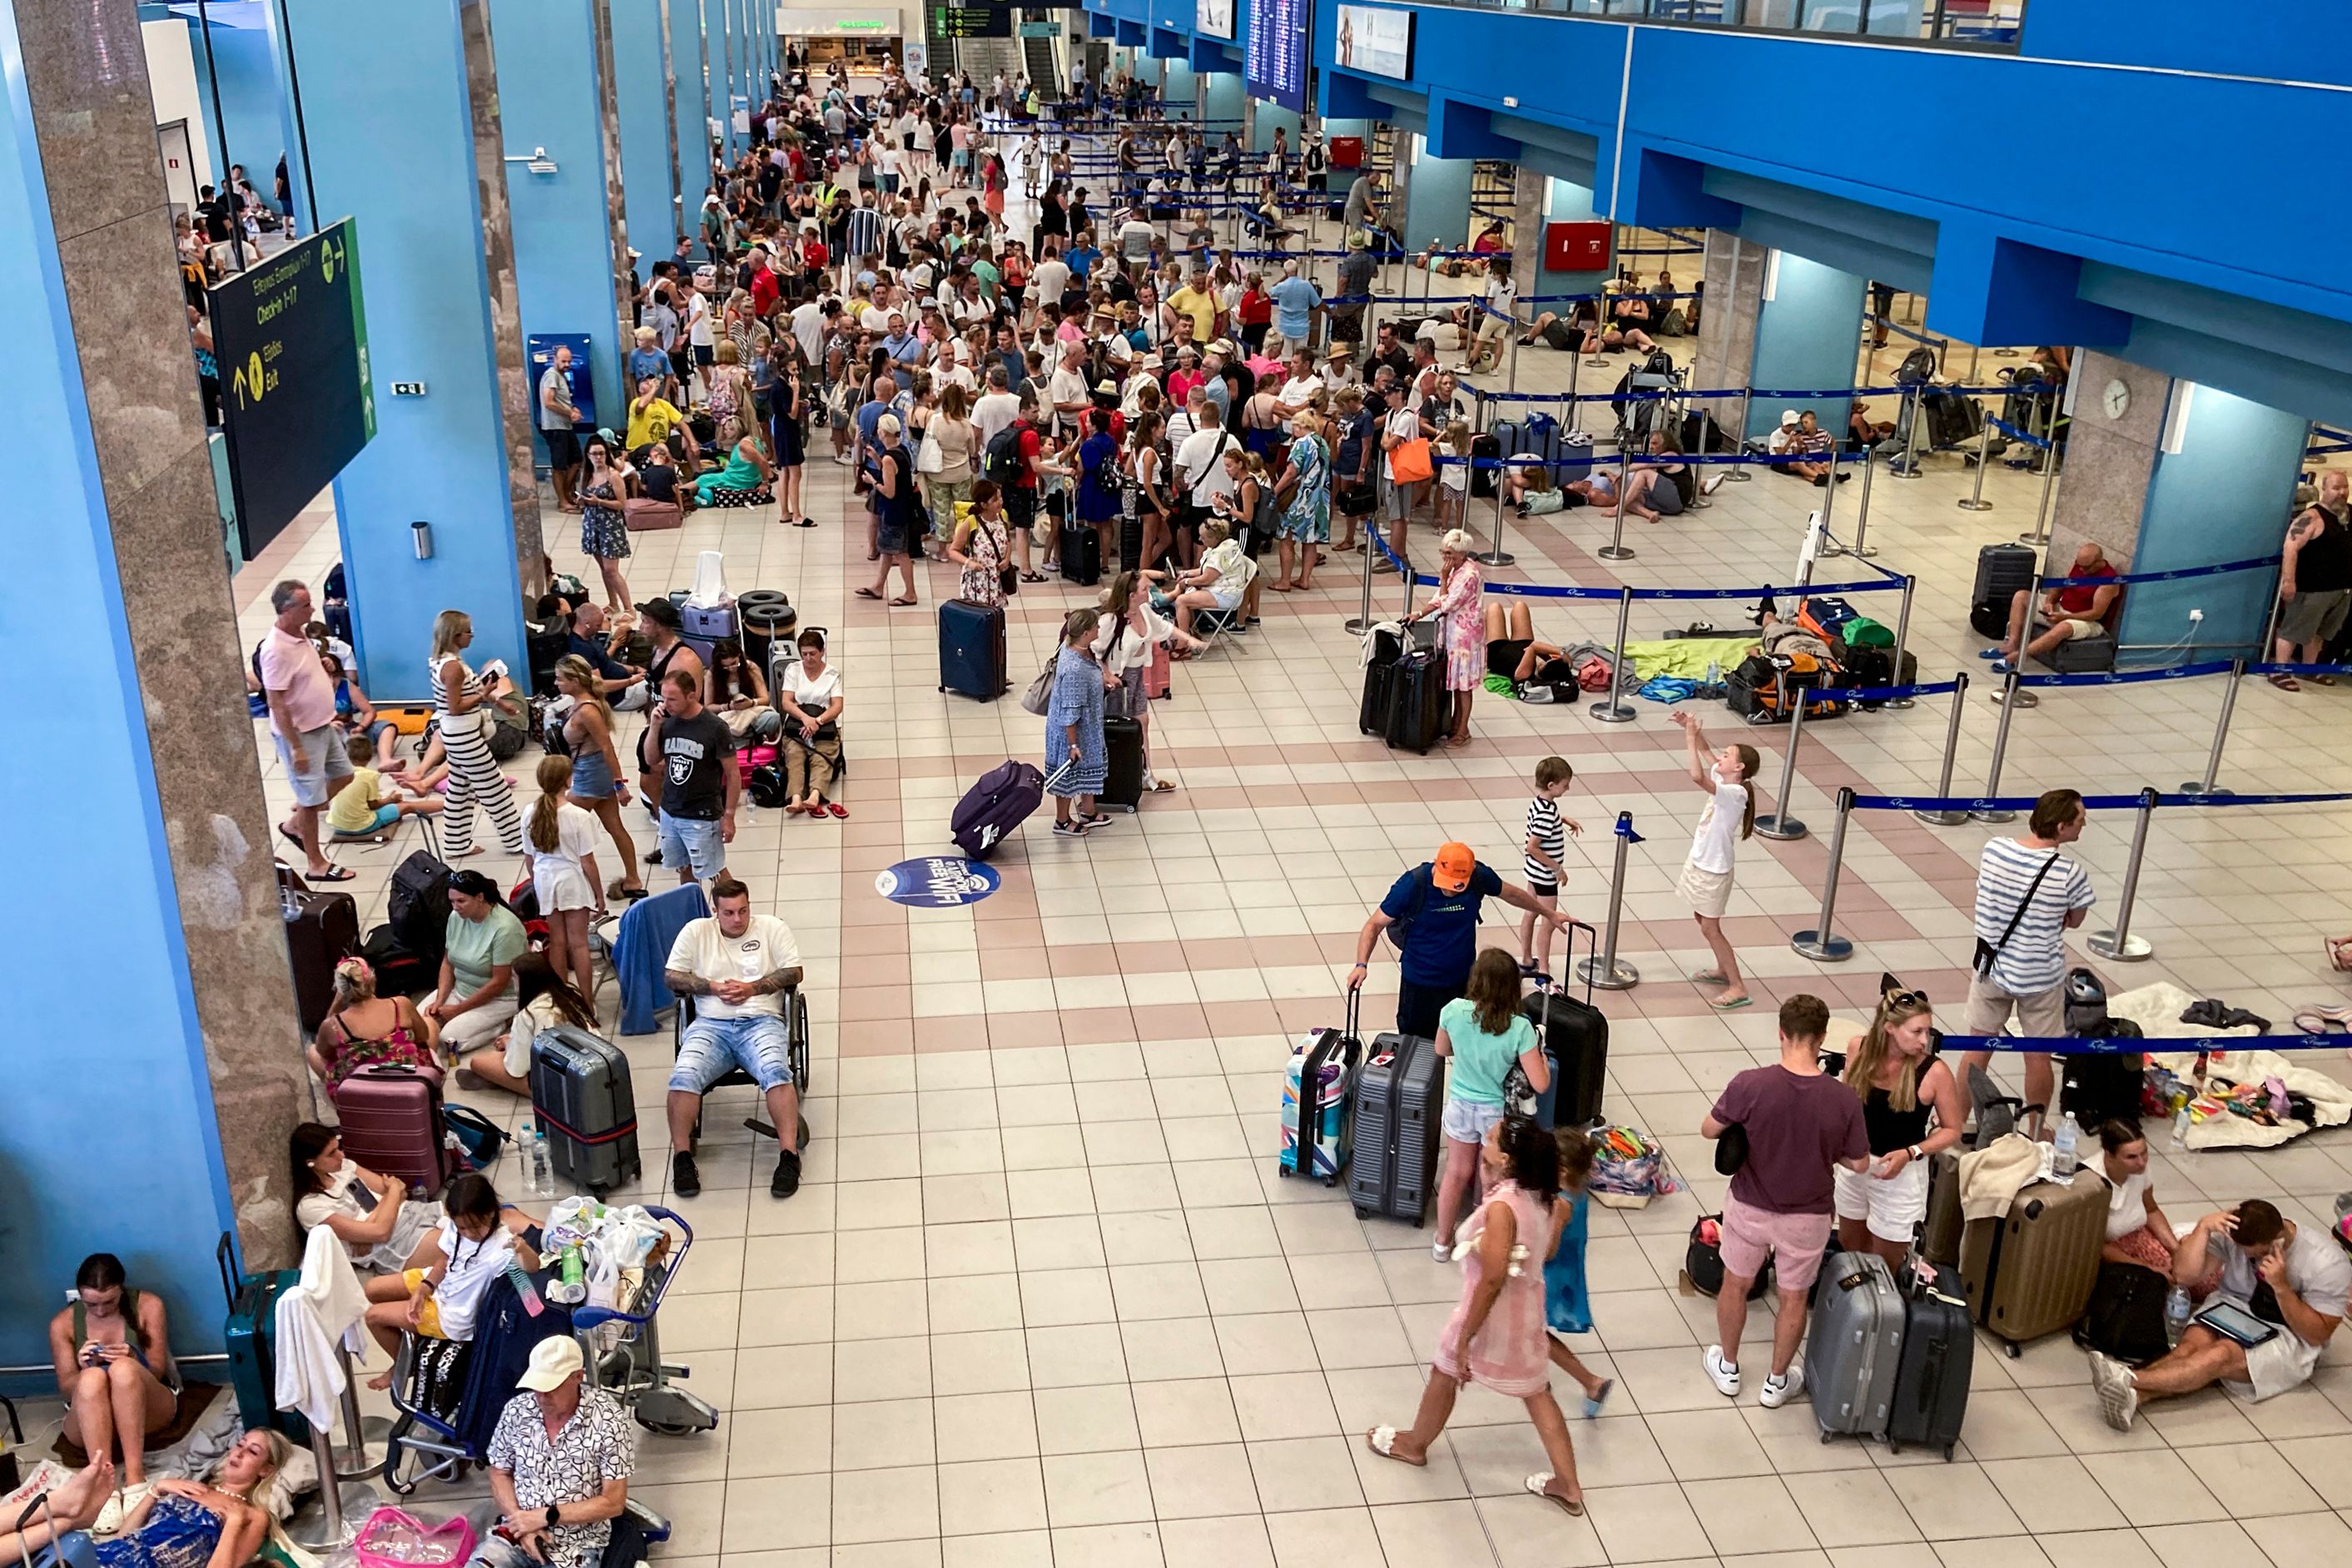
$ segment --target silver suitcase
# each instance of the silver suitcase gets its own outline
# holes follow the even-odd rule
[[[1838,1433],[1883,1437],[1886,1432],[1900,1364],[1906,1319],[1906,1301],[1885,1261],[1874,1253],[1831,1252],[1822,1262],[1822,1276],[1808,1332],[1804,1370],[1805,1383],[1824,1443]]]
[[[1355,1089],[1347,1191],[1359,1218],[1380,1215],[1419,1226],[1426,1217],[1435,1186],[1444,1088],[1444,1066],[1430,1039],[1383,1033],[1374,1040]]]

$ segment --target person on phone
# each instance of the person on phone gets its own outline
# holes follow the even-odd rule
[[[635,1467],[635,1436],[629,1415],[612,1393],[584,1385],[584,1361],[577,1338],[561,1334],[539,1342],[517,1384],[520,1390],[502,1410],[486,1451],[490,1488],[501,1516],[468,1561],[480,1568],[520,1568],[540,1563],[551,1568],[588,1568],[603,1561],[615,1520],[627,1507],[627,1484]]]
[[[166,1310],[160,1295],[128,1286],[121,1258],[103,1251],[86,1258],[76,1273],[73,1303],[51,1318],[49,1337],[59,1391],[65,1402],[64,1434],[92,1456],[104,1457],[119,1443],[122,1455],[120,1482],[129,1507],[146,1495],[145,1438],[169,1424],[175,1410],[176,1368],[169,1352]]]
[[[444,816],[446,859],[454,862],[478,851],[473,843],[474,808],[479,803],[508,854],[520,857],[525,851],[521,823],[509,784],[488,743],[493,708],[520,720],[524,705],[501,670],[495,668],[478,673],[466,663],[463,651],[475,640],[472,620],[462,611],[446,610],[436,618],[429,668],[438,734],[446,749],[451,770]]]
[[[2219,1381],[2239,1397],[2259,1403],[2306,1383],[2352,1299],[2352,1262],[2322,1231],[2286,1219],[2270,1201],[2252,1200],[2206,1215],[2179,1239],[2170,1279],[2180,1289],[2195,1289],[2218,1256],[2221,1263],[2221,1281],[2208,1302],[2207,1312],[2226,1311],[2272,1326],[2273,1333],[2250,1346],[2210,1325],[2201,1313],[2168,1354],[2137,1371],[2095,1350],[2090,1357],[2092,1381],[2108,1426],[2127,1432],[2141,1405],[2149,1399],[2189,1394]]]

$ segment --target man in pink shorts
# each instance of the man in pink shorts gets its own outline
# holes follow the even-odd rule
[[[1779,1408],[1801,1390],[1802,1372],[1790,1364],[1805,1330],[1809,1294],[1834,1223],[1832,1167],[1842,1164],[1858,1173],[1870,1166],[1868,1144],[1859,1096],[1841,1081],[1823,1073],[1818,1060],[1830,1016],[1822,1000],[1801,993],[1785,1000],[1779,1013],[1780,1063],[1738,1073],[1701,1123],[1703,1136],[1717,1140],[1734,1126],[1744,1131],[1749,1152],[1731,1180],[1721,1223],[1725,1283],[1716,1301],[1719,1342],[1706,1347],[1702,1364],[1719,1393],[1736,1399],[1742,1385],[1738,1359],[1751,1287],[1769,1258],[1773,1262],[1780,1302],[1772,1337],[1770,1369],[1759,1395],[1764,1408]]]

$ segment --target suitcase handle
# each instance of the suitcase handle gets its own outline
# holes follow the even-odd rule
[[[216,1247],[216,1261],[220,1273],[227,1308],[233,1311],[236,1305],[237,1283],[242,1272],[236,1258],[234,1231],[223,1230]]]

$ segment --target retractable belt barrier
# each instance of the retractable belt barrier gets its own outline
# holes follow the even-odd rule
[[[2009,437],[2038,449],[2049,449],[2052,444],[2047,438],[2032,434],[1996,416],[1987,416],[1985,420],[1987,426]],[[2003,390],[2021,390],[2015,387]]]
[[[2137,584],[2174,581],[2273,567],[2282,563],[2280,554],[2196,567],[2092,577],[2046,577],[2037,580],[2041,588],[2118,586]]]
[[[2318,1049],[2343,1050],[2346,1036],[2284,1035],[2097,1037],[1948,1035],[1941,1036],[1941,1049],[1966,1051],[2021,1052],[2065,1056],[2140,1054],[2218,1054],[2252,1050],[2279,1052]]]

